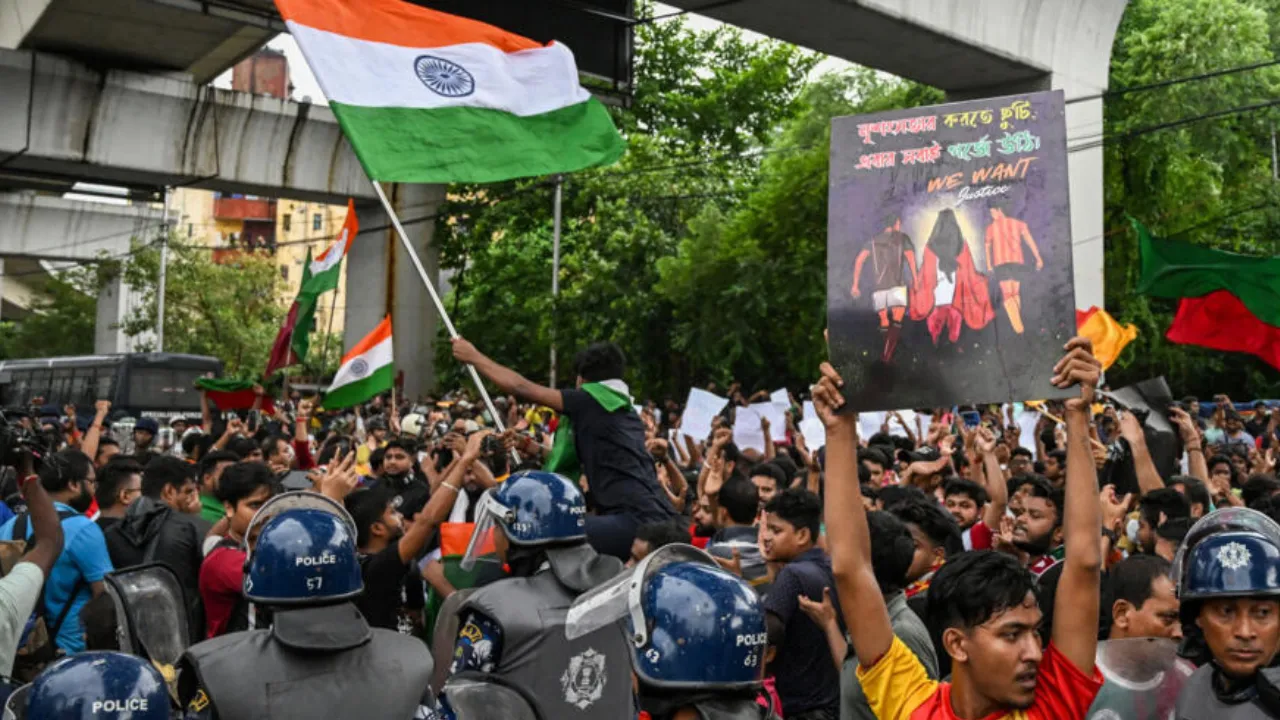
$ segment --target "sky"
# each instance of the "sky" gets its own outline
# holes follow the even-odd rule
[[[292,36],[285,32],[266,44],[270,48],[282,51],[287,57],[294,90],[293,99],[301,101],[308,98],[315,103],[327,102],[325,97]],[[703,16],[690,13],[685,16],[691,27],[702,30],[714,29],[724,24],[717,20]],[[852,66],[846,61],[829,56],[814,69],[815,74],[844,69]],[[229,70],[214,80],[214,86],[222,88],[231,88],[231,71]],[[657,2],[654,13],[658,15],[679,10]],[[744,31],[746,37],[753,39],[765,39],[763,35],[750,31]]]

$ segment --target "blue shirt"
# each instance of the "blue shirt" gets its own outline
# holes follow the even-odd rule
[[[83,631],[79,616],[80,611],[91,598],[89,583],[101,581],[113,569],[102,532],[98,525],[81,513],[62,520],[64,547],[52,569],[44,590],[46,622],[52,624],[69,601],[73,603],[58,632],[56,644],[68,654],[84,651]],[[14,517],[0,525],[0,540],[13,540]],[[72,508],[60,502],[54,502],[55,510],[75,512]],[[30,537],[33,529],[29,520],[26,537]],[[73,598],[71,592],[80,585]]]

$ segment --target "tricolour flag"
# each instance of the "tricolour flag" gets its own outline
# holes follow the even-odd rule
[[[574,54],[559,42],[545,45],[487,24],[397,0],[276,0],[276,5],[307,60],[346,135],[369,176],[375,180],[424,183],[487,182],[570,171],[615,162],[626,148],[604,106],[580,86]]]
[[[309,279],[304,280],[302,291],[316,297],[325,292],[337,289],[341,270],[341,264],[358,232],[358,222],[353,201],[349,199],[347,209],[347,215],[342,229],[331,245],[308,263]]]
[[[323,402],[323,406],[328,409],[345,408],[364,402],[382,392],[390,390],[394,380],[391,317],[387,316],[376,328],[345,355]]]

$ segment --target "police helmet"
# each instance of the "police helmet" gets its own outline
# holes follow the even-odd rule
[[[581,492],[573,482],[559,474],[542,471],[524,471],[512,475],[505,482],[485,493],[476,510],[476,526],[467,555],[474,563],[475,548],[482,544],[490,528],[499,526],[511,544],[520,547],[531,547],[585,540],[585,504]]]
[[[245,597],[251,601],[268,605],[287,606],[325,605],[351,599],[363,591],[362,575],[357,556],[355,534],[352,524],[338,514],[319,508],[306,507],[286,509],[267,518],[247,559],[243,588]],[[250,537],[255,529],[251,524]]]
[[[158,670],[143,658],[116,652],[95,651],[78,654],[59,661],[42,672],[32,683],[27,698],[27,718],[57,718],[63,720],[111,718],[117,720],[168,720],[171,716],[170,698],[163,678]]]
[[[1170,573],[1178,592],[1184,626],[1198,614],[1201,601],[1215,598],[1280,596],[1280,526],[1263,513],[1245,508],[1228,508],[1208,514],[1191,527],[1176,553]]]
[[[642,685],[654,688],[732,690],[758,687],[762,681],[767,640],[765,613],[759,597],[748,583],[724,570],[707,554],[689,545],[677,544],[660,547],[629,571],[577,599],[566,616],[566,634],[571,640],[628,617],[634,670]]]

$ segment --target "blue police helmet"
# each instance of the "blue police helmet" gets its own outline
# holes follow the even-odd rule
[[[585,503],[579,488],[567,478],[558,474],[544,471],[525,471],[514,474],[490,492],[491,501],[502,507],[491,510],[512,545],[521,546],[533,546],[585,539]]]
[[[1204,538],[1188,549],[1183,561],[1179,597],[1184,602],[1222,597],[1247,597],[1280,596],[1280,546],[1276,540],[1256,531],[1239,530],[1219,532]]]
[[[758,596],[748,583],[717,566],[698,562],[674,562],[660,567],[646,578],[640,592],[640,612],[647,627],[647,642],[637,647],[633,642],[633,667],[642,684],[665,689],[728,689],[757,687],[762,682],[767,644],[765,612]]]
[[[295,508],[281,511],[267,520],[247,560],[243,591],[248,600],[262,604],[282,606],[326,605],[350,599],[363,591],[362,575],[357,556],[355,537],[350,525],[339,515],[315,508]]]
[[[74,655],[52,665],[35,678],[29,691],[26,718],[57,718],[61,720],[92,719],[139,720],[169,720],[171,714],[169,694],[162,676],[151,663],[138,657],[117,652],[94,651]]]

